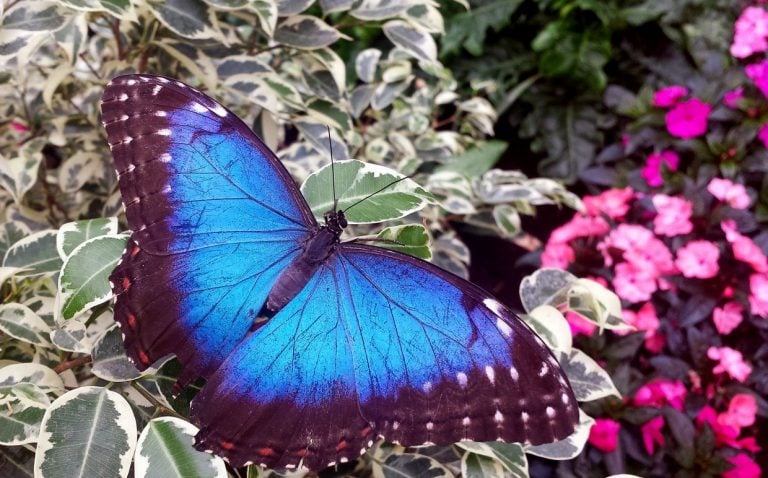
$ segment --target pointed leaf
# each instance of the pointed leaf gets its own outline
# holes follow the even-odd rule
[[[224,478],[228,477],[224,461],[220,458],[214,455],[196,450],[193,445],[194,437],[199,429],[190,423],[174,417],[159,417],[149,422],[142,432],[137,444],[135,456],[135,478],[147,478],[151,477],[164,478]]]
[[[0,445],[19,445],[37,441],[40,430],[40,425],[46,410],[50,404],[48,397],[39,387],[30,383],[24,383],[6,387],[0,386]]]
[[[118,226],[117,223],[117,218],[100,218],[66,223],[60,227],[57,236],[57,249],[62,260],[64,260],[73,252],[76,247],[92,238],[107,235],[116,235]]]
[[[379,232],[376,237],[388,242],[376,242],[377,246],[401,252],[426,260],[431,260],[432,254],[429,245],[430,241],[430,237],[425,227],[420,224],[409,224],[391,227],[388,227]]]
[[[582,402],[595,400],[612,395],[620,398],[622,396],[615,387],[608,373],[599,366],[593,359],[583,352],[575,348],[566,356],[560,360],[560,364],[567,376],[574,392],[576,399]]]
[[[83,243],[74,250],[64,263],[59,283],[59,296],[61,307],[61,319],[67,320],[94,306],[107,301],[112,297],[112,293],[108,278],[111,272],[121,257],[127,242],[127,235],[107,235],[93,238]]]
[[[431,61],[436,61],[437,55],[437,47],[435,42],[431,35],[423,31],[413,27],[404,21],[394,20],[386,23],[383,27],[383,31],[390,41],[407,52],[414,57],[420,60]]]
[[[288,18],[279,25],[275,31],[274,37],[275,41],[291,47],[306,49],[315,49],[324,47],[333,43],[344,36],[341,33],[332,27],[315,17],[304,15],[296,15]]]
[[[45,230],[33,234],[17,242],[7,250],[2,266],[24,269],[15,275],[26,277],[45,274],[54,275],[60,271],[62,265],[62,261],[56,249],[56,239],[57,231],[51,230]]]
[[[28,307],[24,305],[16,303],[4,304],[0,306],[0,330],[10,336],[25,342],[45,347],[49,347],[52,345],[50,339],[50,328],[43,319]]]

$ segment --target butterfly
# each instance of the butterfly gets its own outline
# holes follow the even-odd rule
[[[110,277],[115,300],[114,315],[122,330],[127,354],[141,370],[172,353],[182,365],[178,384],[184,386],[200,376],[207,381],[192,402],[190,416],[200,429],[195,439],[197,449],[212,451],[236,466],[254,462],[270,467],[304,466],[314,470],[355,459],[379,437],[405,445],[450,444],[463,440],[548,443],[571,435],[578,420],[579,408],[565,374],[544,342],[518,317],[483,289],[426,261],[373,245],[339,240],[347,221],[342,211],[330,211],[320,226],[284,165],[238,117],[208,96],[178,81],[158,76],[133,74],[114,78],[104,90],[101,108],[131,234],[125,252]]]

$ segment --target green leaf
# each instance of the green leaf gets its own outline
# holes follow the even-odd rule
[[[423,31],[413,27],[404,21],[398,20],[393,20],[386,23],[382,28],[384,33],[390,41],[417,59],[428,61],[436,61],[437,57],[437,47],[435,42],[431,35]]]
[[[523,279],[520,286],[520,296],[524,310],[529,313],[537,307],[541,305],[550,305],[556,308],[566,302],[566,297],[568,286],[574,282],[577,278],[568,272],[561,269],[543,268],[528,276]]]
[[[151,477],[164,478],[227,478],[228,474],[223,460],[217,456],[196,450],[193,445],[194,437],[199,429],[190,423],[174,417],[159,417],[149,422],[140,435],[136,449],[134,466],[136,478],[147,478]]]
[[[621,301],[615,293],[595,281],[584,279],[576,279],[570,286],[567,294],[568,308],[603,329],[631,331],[635,328],[623,322]]]
[[[501,233],[501,237],[515,238],[522,230],[521,221],[518,211],[512,206],[507,204],[495,205],[492,214],[494,219]]]
[[[505,476],[516,478],[514,477],[528,478],[528,464],[526,455],[522,445],[515,443],[488,442],[484,444],[493,450],[495,458],[501,462],[507,472]]]
[[[503,476],[503,468],[501,463],[487,456],[468,452],[462,457],[461,464],[462,476],[466,478],[484,478],[490,476]]]
[[[484,142],[478,143],[473,147],[467,150],[463,153],[452,157],[447,161],[436,168],[436,172],[451,171],[459,173],[471,178],[478,177],[489,170],[497,163],[501,156],[506,150],[508,146],[508,142],[497,140],[492,140]]]
[[[17,221],[8,221],[0,225],[0,257],[4,257],[10,247],[17,242],[30,234],[29,228],[24,223]]]
[[[352,16],[364,20],[376,21],[397,16],[404,12],[412,6],[422,2],[419,0],[363,0],[358,2],[354,9],[348,13]]]
[[[10,336],[22,341],[36,345],[47,347],[51,347],[50,334],[50,329],[43,319],[34,312],[28,307],[24,305],[16,303],[4,304],[0,306],[0,330]]]
[[[612,395],[621,398],[621,395],[615,387],[609,374],[603,369],[590,357],[580,350],[573,348],[570,353],[565,356],[561,355],[560,365],[566,374],[568,378],[577,400],[581,402],[596,400],[602,398]]]
[[[53,276],[61,270],[62,262],[56,249],[56,239],[57,231],[51,230],[45,230],[33,234],[17,242],[7,251],[3,261],[3,266],[24,269],[15,275],[26,277],[45,274]]]
[[[66,17],[66,10],[51,2],[39,1],[35,2],[19,2],[12,8],[10,8],[3,18],[0,31],[9,31],[16,30],[26,32],[54,32],[64,25]]]
[[[39,387],[30,383],[23,383],[5,387],[0,386],[0,445],[9,446],[36,442],[40,431],[40,425],[46,410],[50,404],[48,397]]]
[[[102,172],[103,166],[101,155],[95,152],[79,151],[63,162],[59,169],[59,184],[62,190],[68,192],[74,192],[79,190],[90,180]]]
[[[278,8],[276,0],[251,0],[251,7],[256,13],[263,31],[269,38],[273,37],[278,19]]]
[[[116,17],[126,20],[136,20],[136,15],[133,6],[130,0],[60,0],[61,3],[70,8],[77,10],[89,12],[107,12]]]
[[[349,160],[349,153],[347,145],[335,130],[331,129],[329,138],[328,126],[315,121],[304,119],[294,120],[294,125],[300,130],[302,134],[315,150],[321,153],[327,158],[333,157],[337,161]]]
[[[561,351],[566,353],[570,353],[572,346],[572,334],[568,323],[560,311],[549,305],[540,305],[533,310],[527,315],[522,315],[523,320],[541,337],[550,349]]]
[[[59,229],[57,236],[57,249],[62,260],[65,260],[74,250],[78,246],[92,238],[107,235],[116,235],[118,227],[117,218],[99,218],[72,222],[62,225]]]
[[[355,60],[355,70],[359,79],[364,82],[369,83],[374,81],[378,63],[382,54],[381,50],[374,48],[368,48],[358,53]]]
[[[67,259],[63,266],[59,284],[59,298],[61,306],[61,319],[67,320],[96,305],[105,302],[111,298],[112,294],[108,279],[111,272],[122,255],[127,242],[127,235],[107,235],[93,238],[83,243],[74,250]]]
[[[529,454],[553,460],[569,460],[575,458],[581,454],[589,436],[590,430],[594,424],[594,420],[582,411],[580,411],[579,423],[574,433],[565,439],[552,443],[534,446],[525,446],[525,452]]]
[[[376,243],[377,246],[397,251],[425,260],[431,260],[432,254],[429,245],[430,241],[430,237],[425,227],[420,224],[409,224],[385,228],[380,231],[376,237],[385,241]]]
[[[126,355],[123,343],[122,332],[115,322],[106,332],[103,336],[96,340],[91,351],[93,362],[92,373],[99,378],[113,382],[120,382],[133,380],[140,377],[143,373],[136,368]]]
[[[304,15],[295,15],[284,20],[277,28],[274,35],[274,40],[285,45],[297,48],[306,49],[316,49],[324,47],[336,42],[339,39],[345,37],[337,30],[315,17]]]
[[[340,130],[345,133],[352,129],[352,123],[350,118],[346,111],[337,104],[323,99],[316,99],[307,103],[307,112],[309,116],[323,123],[328,124],[332,127]]]
[[[121,395],[101,387],[86,386],[75,389],[56,399],[47,410],[42,422],[35,462],[35,476],[39,478],[57,478],[61,477],[86,478],[99,476],[128,477],[137,431],[136,422],[130,405]]]
[[[215,12],[200,0],[173,0],[163,1],[153,0],[146,3],[160,22],[171,31],[182,37],[190,39],[199,39],[220,38],[220,34],[216,22]]]
[[[334,165],[335,179],[335,188],[337,195],[337,208],[342,211],[354,205],[345,215],[350,223],[373,223],[400,218],[419,210],[428,204],[435,202],[435,198],[411,179],[401,180],[404,176],[388,168],[355,160],[348,161],[336,161]],[[332,171],[329,165],[309,176],[301,187],[302,192],[310,205],[314,215],[320,219],[335,206],[332,197],[333,187]],[[374,193],[372,197],[364,199]]]
[[[483,53],[487,29],[492,28],[497,31],[509,24],[512,15],[523,2],[523,0],[495,0],[449,18],[446,34],[442,41],[441,55],[445,56],[453,53],[457,53],[460,47],[464,48],[474,56],[479,56]]]
[[[453,478],[454,474],[441,464],[435,460],[426,456],[408,453],[392,453],[382,461],[377,460],[372,462],[371,466],[374,476],[390,477],[394,478],[399,477],[440,478]]]
[[[2,366],[0,369],[0,388],[7,387],[22,383],[29,383],[35,385],[45,392],[60,393],[64,391],[64,384],[60,376],[52,369],[44,365],[36,363],[18,363]]]
[[[19,203],[25,194],[34,186],[37,179],[39,166],[43,157],[41,150],[45,145],[45,141],[38,138],[26,143],[19,149],[18,156],[7,160],[0,156],[0,185],[8,191],[12,196],[15,202]]]

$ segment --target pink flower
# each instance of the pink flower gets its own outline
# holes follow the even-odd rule
[[[674,264],[672,254],[664,243],[656,237],[652,237],[641,247],[624,251],[623,256],[626,261],[632,264],[637,268],[646,270],[657,279],[660,275],[676,273],[677,271]]]
[[[731,54],[737,58],[745,58],[755,53],[765,51],[768,47],[768,43],[765,36],[768,35],[768,12],[758,7],[747,7],[736,21],[734,28],[734,38],[730,50]]]
[[[768,96],[768,60],[762,60],[764,61],[745,66],[745,74],[753,81],[755,85],[764,95]]]
[[[687,389],[683,383],[679,381],[673,381],[661,378],[648,383],[638,389],[633,398],[633,403],[638,406],[646,406],[660,408],[668,404],[678,410],[682,411],[687,393]]]
[[[723,307],[715,307],[713,313],[713,321],[718,332],[723,335],[727,335],[737,328],[740,323],[742,322],[744,309],[741,303],[735,301],[731,301],[724,304]]]
[[[690,220],[693,207],[692,203],[681,198],[661,194],[657,194],[652,198],[652,202],[658,213],[654,219],[654,232],[657,234],[672,237],[677,235],[686,234],[692,231],[693,226]]]
[[[609,189],[596,196],[587,196],[582,199],[586,210],[586,214],[593,216],[597,216],[604,214],[613,219],[622,219],[630,207],[628,203],[634,196],[634,191],[629,187],[621,189]]]
[[[579,314],[572,311],[566,311],[565,317],[569,325],[572,335],[582,334],[586,336],[591,336],[598,327],[598,326],[589,321]]]
[[[728,406],[728,410],[718,416],[718,422],[738,429],[753,425],[755,421],[757,410],[757,405],[754,396],[747,394],[735,394],[732,398]]]
[[[655,445],[664,446],[665,442],[664,436],[661,432],[665,424],[663,416],[656,416],[641,426],[641,432],[644,445],[646,450],[649,455],[653,455],[655,449]]]
[[[662,164],[666,164],[667,169],[671,171],[676,171],[679,165],[680,159],[676,152],[669,150],[651,154],[646,160],[646,163],[641,172],[642,176],[650,187],[660,187],[663,183],[663,179],[661,174]]]
[[[676,267],[680,270],[683,276],[690,278],[700,278],[704,279],[714,277],[717,273],[719,269],[718,265],[719,253],[718,247],[709,241],[701,240],[696,240],[690,242],[678,250],[675,262]]]
[[[615,274],[612,282],[617,295],[628,302],[633,303],[645,301],[649,300],[652,294],[657,290],[657,286],[655,276],[646,269],[639,268],[634,264],[627,262],[619,263],[615,268]]]
[[[717,178],[713,178],[707,186],[707,190],[717,199],[726,203],[736,209],[744,209],[748,207],[750,203],[750,199],[745,187],[741,184],[725,179]]]
[[[751,274],[749,279],[750,289],[749,301],[751,312],[752,314],[760,316],[764,318],[768,318],[768,274],[762,273]]]
[[[735,109],[739,107],[739,103],[743,97],[743,87],[739,87],[731,91],[725,92],[723,100],[724,104],[729,107]]]
[[[620,424],[612,419],[604,418],[598,418],[590,430],[588,441],[593,446],[604,452],[612,452],[616,449],[618,441],[618,434],[620,430]]]
[[[768,260],[760,248],[752,239],[739,233],[733,220],[724,220],[721,225],[722,230],[725,232],[727,241],[731,244],[734,256],[738,260],[748,264],[757,272],[768,272]]]
[[[540,259],[543,267],[567,269],[569,265],[575,261],[575,254],[573,249],[569,245],[562,243],[551,241],[546,244],[546,245]]]
[[[759,140],[763,143],[764,147],[768,148],[768,122],[767,124],[763,124],[758,131],[757,136]]]
[[[610,266],[614,263],[609,250],[613,248],[625,251],[629,251],[638,250],[644,248],[652,240],[656,238],[650,230],[642,226],[630,224],[621,224],[612,230],[604,240],[598,245],[598,249],[602,252],[605,259],[606,266]]]
[[[738,443],[737,439],[740,432],[739,430],[728,425],[719,422],[717,418],[717,413],[711,406],[706,405],[698,412],[696,419],[697,426],[701,428],[705,423],[709,425],[715,435],[715,440],[717,445],[722,445],[733,446]]]
[[[11,128],[15,131],[19,133],[25,133],[29,132],[29,128],[23,123],[17,120],[13,120],[10,124]]]
[[[684,139],[690,139],[701,135],[705,133],[707,129],[707,122],[711,109],[710,105],[696,98],[691,99],[679,103],[665,115],[665,120],[668,132],[672,135]]]
[[[658,107],[671,107],[678,103],[678,100],[682,97],[688,94],[687,88],[677,85],[673,85],[661,89],[655,92],[652,101],[652,105]]]
[[[602,237],[609,231],[610,227],[606,221],[601,217],[586,216],[579,214],[573,217],[569,222],[554,231],[550,237],[550,241],[561,243],[567,243],[576,238],[583,237]]]
[[[743,361],[743,357],[740,352],[729,347],[718,347],[710,346],[707,352],[707,356],[711,359],[719,362],[713,369],[714,374],[721,374],[726,373],[732,378],[740,382],[744,382],[752,371],[751,367]]]
[[[648,350],[652,352],[658,353],[665,344],[665,339],[659,332],[659,328],[660,322],[658,318],[652,302],[647,302],[636,312],[629,310],[623,310],[622,315],[626,323],[636,328],[637,330],[645,332],[645,345]]]
[[[747,455],[743,453],[739,453],[738,455],[726,458],[733,466],[732,468],[722,473],[722,478],[761,478],[761,471],[760,466],[756,463]]]

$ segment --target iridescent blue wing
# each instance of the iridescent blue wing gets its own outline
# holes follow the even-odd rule
[[[145,75],[126,75],[111,80],[102,98],[102,115],[116,167],[129,226],[133,233],[121,261],[110,277],[116,298],[115,317],[122,327],[129,356],[141,369],[169,353],[175,353],[185,367],[181,381],[211,374],[249,332],[276,277],[299,252],[301,242],[318,226],[289,174],[274,155],[234,114],[204,95],[175,80]]]
[[[564,373],[547,347],[519,318],[481,289],[426,262],[388,250],[350,243],[341,245],[297,297],[237,349],[208,382],[193,403],[192,417],[202,426],[197,445],[227,457],[236,465],[251,460],[274,467],[302,463],[312,469],[355,458],[378,436],[407,445],[448,444],[463,440],[520,442],[538,444],[562,439],[572,433],[578,420],[578,406]],[[232,420],[233,411],[241,411],[240,420]]]

